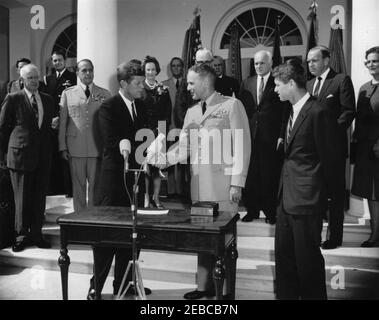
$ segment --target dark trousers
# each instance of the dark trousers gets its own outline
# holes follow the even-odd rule
[[[344,211],[345,201],[345,177],[346,159],[342,159],[339,163],[337,170],[338,184],[337,189],[333,191],[330,195],[329,206],[329,210],[327,214],[328,226],[326,238],[330,241],[338,245],[342,244],[343,236]]]
[[[97,291],[101,293],[112,264],[113,259],[115,256],[115,262],[113,288],[113,294],[117,294],[119,289],[129,261],[133,258],[131,248],[106,247],[94,246],[93,248],[94,264],[94,275],[90,281],[90,288],[93,289],[98,286]],[[100,179],[101,189],[99,197],[100,203],[95,205],[108,206],[130,206],[130,202],[124,187],[123,179],[123,175],[118,172],[110,172],[102,171]],[[139,179],[138,206],[142,208],[144,203],[145,183],[145,178],[143,172]],[[134,172],[127,172],[126,182],[130,196],[133,196]],[[131,280],[132,273],[130,269],[126,284]],[[137,253],[137,258],[139,254],[139,249]]]
[[[267,218],[272,218],[276,216],[277,198],[280,174],[282,160],[278,152],[272,152],[268,146],[264,144],[260,144],[263,150],[259,150],[259,146],[254,148],[252,154],[245,188],[242,190],[243,194],[243,201],[248,215],[254,218],[259,218],[260,210],[262,210]]]
[[[275,238],[275,262],[276,284],[276,295],[277,299],[327,299],[325,279],[325,266],[324,259],[321,253],[320,246],[322,223],[321,215],[291,215],[286,213],[283,208],[282,203],[279,204],[278,211]]]
[[[16,241],[19,242],[24,240],[27,238],[33,241],[39,240],[42,236],[42,227],[46,203],[46,196],[49,178],[46,168],[39,167],[37,170],[30,172],[14,170],[10,169],[10,175],[14,193],[15,205],[15,225]]]

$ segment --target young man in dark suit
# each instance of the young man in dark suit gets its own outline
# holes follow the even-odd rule
[[[326,299],[325,268],[324,260],[319,246],[321,237],[322,223],[322,216],[327,208],[328,192],[335,184],[335,171],[338,163],[335,154],[337,142],[333,133],[334,123],[329,111],[307,92],[305,87],[306,83],[305,72],[301,62],[296,59],[291,59],[274,70],[275,84],[275,90],[278,94],[281,101],[288,101],[293,105],[286,130],[284,146],[284,161],[279,188],[279,201],[275,241],[276,295],[278,299]]]
[[[288,118],[289,108],[289,102],[281,102],[274,90],[274,79],[271,74],[272,62],[272,57],[270,52],[266,51],[259,51],[254,56],[255,62],[256,76],[250,77],[243,81],[239,94],[240,99],[244,105],[249,121],[251,136],[251,145],[252,151],[246,185],[243,191],[243,198],[244,204],[247,210],[247,214],[242,219],[243,222],[249,222],[259,218],[260,210],[263,210],[266,217],[266,222],[274,224],[276,220],[276,202],[280,173],[283,160],[283,138]]]
[[[0,166],[9,168],[15,200],[15,224],[16,240],[12,248],[15,253],[21,251],[26,247],[33,244],[41,248],[49,248],[50,244],[42,238],[42,227],[51,162],[51,128],[54,106],[54,102],[50,96],[38,91],[39,83],[39,76],[37,67],[32,64],[27,64],[21,70],[21,75],[24,88],[20,91],[8,94],[4,101],[0,116]]]
[[[344,74],[337,74],[330,66],[330,54],[329,49],[323,46],[317,46],[310,50],[307,57],[308,66],[311,73],[315,78],[307,82],[307,91],[328,108],[332,114],[336,125],[333,133],[338,139],[338,148],[336,151],[339,157],[339,165],[335,168],[338,172],[337,178],[339,183],[329,196],[330,198],[328,218],[328,229],[326,241],[322,243],[322,249],[333,249],[342,245],[345,197],[345,180],[346,160],[348,156],[348,130],[355,116],[355,97],[353,85],[350,77]]]
[[[135,59],[127,63],[122,63],[117,69],[117,78],[120,88],[118,93],[103,102],[99,109],[99,122],[100,132],[103,142],[103,154],[98,193],[99,203],[96,205],[107,206],[131,206],[129,198],[124,186],[124,150],[124,142],[129,141],[131,149],[128,159],[129,169],[139,169],[142,158],[138,159],[136,151],[142,141],[136,141],[136,133],[145,126],[146,118],[143,104],[141,100],[144,88],[144,71],[141,66]],[[119,289],[129,261],[133,258],[131,248],[95,247],[93,248],[95,269],[98,276],[96,286],[100,295],[115,255],[115,269],[113,288],[114,296],[118,293]],[[143,207],[144,203],[144,176],[140,175],[139,182],[138,206]],[[133,197],[134,172],[128,172],[126,179],[129,195]],[[94,276],[91,280],[90,288],[87,299],[101,299],[95,293],[95,279]],[[150,295],[151,289],[145,288],[145,293]]]

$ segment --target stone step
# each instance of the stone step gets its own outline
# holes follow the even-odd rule
[[[197,259],[195,255],[190,254],[170,253],[142,250],[140,257],[141,271],[144,279],[148,281],[160,281],[193,285],[196,281],[196,269]],[[326,273],[328,293],[328,297],[332,299],[345,299],[349,298],[360,299],[378,298],[379,286],[379,271],[359,268],[336,268],[326,267]],[[274,288],[274,262],[244,259],[239,258],[237,262],[236,291],[242,290],[249,291],[253,294],[266,293],[273,296]],[[57,262],[59,254],[59,249],[47,249],[29,248],[19,253],[14,253],[9,249],[0,250],[1,264],[26,268],[39,268],[37,269],[60,271]],[[92,251],[87,248],[73,245],[69,247],[70,265],[70,273],[92,275]]]

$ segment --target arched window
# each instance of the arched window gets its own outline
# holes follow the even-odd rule
[[[294,8],[281,1],[268,0],[264,1],[249,0],[241,3],[232,8],[222,17],[217,25],[213,35],[211,47],[214,54],[222,57],[228,59],[231,26],[236,23],[239,30],[242,65],[242,77],[245,78],[250,75],[251,61],[257,51],[264,49],[272,52],[275,33],[275,28],[276,20],[279,19],[280,36],[281,46],[281,54],[284,59],[291,57],[298,57],[302,59],[305,57],[307,32],[305,22]],[[227,69],[229,63],[226,59]]]
[[[66,57],[69,58],[76,58],[77,56],[77,23],[75,23],[65,29],[58,37],[54,45],[53,50],[62,50],[66,53]]]
[[[220,49],[225,49],[229,47],[230,37],[230,32],[232,24],[236,22],[239,29],[240,41],[241,48],[253,48],[260,45],[267,47],[272,47],[274,40],[276,19],[279,19],[280,33],[281,46],[302,45],[303,41],[301,35],[300,30],[291,18],[283,12],[272,8],[261,7],[259,8],[251,9],[244,12],[235,18],[226,29],[222,38],[220,45]]]
[[[61,50],[65,52],[67,60],[66,61],[66,68],[73,72],[74,72],[76,67],[77,49],[77,22],[68,27],[62,32],[60,34],[57,38],[54,44],[52,52],[56,50]]]

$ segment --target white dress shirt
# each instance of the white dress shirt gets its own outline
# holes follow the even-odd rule
[[[93,90],[93,81],[92,83],[88,85],[90,92],[90,96],[87,98],[89,99],[91,98]],[[87,85],[84,84],[80,81],[79,80],[79,84],[82,89],[85,94],[86,88]]]
[[[320,85],[318,94],[320,93],[323,85],[328,74],[330,70],[330,68],[327,68],[327,69],[324,73],[319,76],[320,77],[322,78]],[[314,91],[316,87],[319,80],[317,78],[319,77],[316,77],[316,80],[313,87],[312,92],[314,95]]]
[[[137,114],[134,101],[130,101],[129,99],[124,96],[120,88],[119,93],[126,105],[133,121],[135,121],[134,117],[133,119],[132,102],[134,105],[134,111],[136,115],[137,115]]]
[[[263,81],[264,83],[263,85],[262,96],[269,77],[271,73],[270,72],[263,76],[257,75],[257,89],[256,87],[257,97],[257,101],[260,102],[262,98],[258,96],[259,94],[259,90],[261,83],[262,79],[261,78],[263,77]]]
[[[293,108],[293,127],[294,125],[296,120],[302,108],[306,102],[310,97],[310,94],[307,92],[296,104],[292,106]]]

